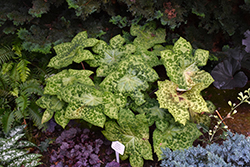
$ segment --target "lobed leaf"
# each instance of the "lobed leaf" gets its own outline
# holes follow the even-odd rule
[[[137,55],[131,55],[128,59],[128,60],[121,61],[117,69],[117,71],[113,72],[106,77],[99,86],[101,87],[108,91],[122,93],[125,97],[129,96],[135,101],[137,105],[141,105],[145,102],[144,98],[144,94],[141,92],[144,91],[149,87],[148,82],[153,82],[158,79],[158,75],[153,68],[152,68],[147,64],[146,64],[141,56]]]
[[[124,45],[125,41],[125,39],[119,35],[116,36],[110,39],[110,45],[103,41],[101,41],[92,48],[94,53],[95,52],[99,55],[94,55],[95,59],[87,61],[91,66],[95,67],[99,66],[96,72],[98,77],[104,77],[108,75],[110,73],[116,70],[119,63],[126,58],[135,51],[135,46],[131,44],[128,44]]]
[[[159,160],[163,159],[162,158],[162,152],[161,148],[165,148],[167,147],[173,150],[183,149],[188,148],[192,146],[194,141],[202,134],[198,129],[196,126],[196,124],[187,122],[185,126],[181,124],[177,123],[173,122],[175,121],[170,121],[170,124],[168,128],[163,132],[158,129],[155,129],[153,133],[153,141],[154,151],[157,155]]]
[[[87,32],[85,31],[78,33],[72,40],[71,42],[63,43],[55,46],[54,48],[57,54],[56,56],[51,59],[48,65],[49,67],[53,67],[57,69],[68,66],[74,62],[79,63],[85,60],[94,59],[94,57],[92,53],[88,50],[84,49],[88,47],[92,47],[99,42],[98,41],[98,40],[94,38],[88,38],[87,36]]]
[[[190,119],[190,115],[189,112],[199,113],[204,112],[209,112],[208,107],[207,109],[207,104],[203,98],[200,94],[200,91],[204,89],[204,84],[202,83],[195,86],[190,90],[183,93],[181,93],[177,92],[178,85],[168,80],[164,80],[166,81],[158,81],[159,90],[155,93],[157,97],[158,102],[159,100],[160,108],[163,108],[168,109],[169,113],[171,113],[175,120],[184,125],[185,125],[188,120]]]
[[[148,140],[149,138],[149,131],[147,119],[144,114],[140,114],[135,116],[131,110],[127,109],[121,109],[119,113],[118,124],[114,121],[109,121],[105,123],[105,130],[103,131],[102,132],[107,139],[111,141],[118,141],[125,145],[125,153],[124,158],[127,158],[129,155],[130,164],[134,167],[138,167],[143,166],[143,159],[150,160],[152,160],[152,151],[151,146]]]
[[[199,70],[198,66],[202,66],[206,64],[207,61],[209,56],[209,52],[205,50],[199,49],[198,48],[192,56],[193,50],[191,44],[184,39],[180,37],[174,45],[175,46],[171,49],[173,50],[168,50],[168,49],[161,52],[161,59],[165,67],[170,80],[177,84],[179,89],[189,90],[190,89],[195,85],[200,83],[204,83],[205,85],[203,86],[208,87],[213,81],[213,79],[210,74],[204,71]]]

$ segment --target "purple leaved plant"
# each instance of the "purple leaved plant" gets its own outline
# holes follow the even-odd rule
[[[64,130],[61,134],[56,140],[55,143],[59,145],[58,150],[52,150],[50,158],[50,162],[52,167],[68,166],[77,167],[83,167],[87,166],[96,167],[100,167],[101,165],[101,161],[99,158],[100,147],[103,145],[103,140],[94,138],[94,132],[92,132],[88,129],[84,129],[82,130],[78,128],[71,128],[68,130]]]

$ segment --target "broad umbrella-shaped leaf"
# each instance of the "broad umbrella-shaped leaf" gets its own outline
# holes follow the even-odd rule
[[[53,67],[57,69],[59,69],[63,67],[65,67],[73,63],[73,61],[77,63],[79,63],[85,60],[94,59],[94,57],[92,53],[88,50],[86,50],[84,49],[88,47],[92,47],[100,41],[94,38],[88,38],[87,36],[87,32],[85,31],[82,32],[78,33],[72,40],[71,42],[63,43],[55,46],[54,48],[57,54],[56,56],[51,59],[48,65],[48,67]]]
[[[194,141],[202,134],[198,129],[194,123],[189,123],[188,121],[185,126],[181,124],[177,123],[173,121],[170,121],[169,126],[164,132],[160,131],[159,129],[155,129],[155,131],[153,133],[153,141],[154,151],[157,155],[159,160],[161,160],[162,153],[161,148],[165,148],[167,147],[173,150],[182,149],[184,149],[192,146]]]
[[[189,112],[191,111],[197,113],[205,112],[209,112],[208,107],[207,109],[207,104],[203,98],[200,94],[201,90],[203,90],[205,87],[203,83],[196,85],[190,90],[183,93],[180,93],[176,91],[178,85],[168,80],[164,80],[166,81],[158,81],[159,90],[155,93],[157,97],[158,102],[159,100],[160,108],[163,108],[168,109],[169,113],[171,113],[175,120],[184,125],[185,125],[190,118],[190,116]]]
[[[157,80],[158,76],[154,69],[144,62],[142,57],[138,55],[131,55],[128,59],[121,62],[119,64],[117,71],[113,72],[106,77],[99,86],[101,87],[108,91],[121,93],[125,96],[129,96],[135,101],[137,105],[141,105],[145,102],[144,98],[144,94],[140,91],[145,91],[148,87],[149,86],[147,82],[153,82]]]
[[[246,84],[248,80],[247,76],[243,73],[245,72],[239,71],[241,68],[241,67],[240,63],[233,59],[227,59],[220,63],[216,66],[214,68],[211,72],[211,74],[213,77],[215,81],[213,83],[214,86],[219,89],[232,89],[236,87],[244,87]]]
[[[156,53],[152,51],[148,51],[148,49],[152,48],[157,44],[164,43],[166,34],[165,30],[160,28],[156,29],[156,25],[155,22],[149,22],[143,26],[137,25],[132,25],[130,31],[131,35],[136,37],[133,42],[133,43],[136,47],[136,51],[135,54],[141,55],[146,63],[153,67],[161,64],[161,62],[158,58]]]
[[[193,56],[192,54],[193,50],[191,44],[184,39],[180,37],[174,45],[175,46],[171,49],[173,50],[165,50],[161,52],[162,62],[165,67],[170,80],[177,84],[179,89],[189,90],[190,89],[195,85],[199,83],[205,83],[206,88],[207,87],[212,83],[209,82],[213,82],[213,78],[210,75],[210,74],[204,71],[199,70],[198,66],[205,66],[209,56],[209,52],[205,50],[199,49],[198,48],[195,52]]]
[[[105,92],[98,90],[93,86],[84,85],[80,84],[73,84],[75,85],[70,85],[66,87],[61,92],[63,100],[69,103],[69,104],[66,109],[65,117],[69,119],[84,119],[84,120],[93,124],[97,126],[103,127],[106,120],[106,115],[113,119],[117,119],[118,117],[118,113],[120,106],[125,106],[116,100],[116,96],[110,92]],[[121,102],[126,104],[126,101]],[[117,98],[118,100],[122,100],[118,98]]]
[[[44,94],[55,95],[56,95],[60,98],[61,89],[65,87],[66,86],[71,85],[77,82],[77,83],[81,83],[85,85],[94,85],[93,81],[88,77],[94,72],[87,70],[76,70],[70,69],[68,70],[64,70],[52,76],[46,80],[47,82],[46,86],[44,90]]]
[[[94,55],[96,59],[87,61],[91,66],[95,67],[99,66],[96,71],[97,75],[102,77],[106,76],[110,73],[116,70],[119,63],[121,61],[125,58],[131,54],[135,51],[135,46],[131,44],[128,44],[124,45],[125,41],[125,39],[119,35],[118,35],[110,39],[110,45],[103,41],[101,41],[91,49],[93,49],[93,52],[97,53],[99,55]]]
[[[129,156],[129,158],[131,166],[136,167],[142,167],[143,165],[143,158],[147,160],[152,160],[152,149],[150,144],[148,140],[149,138],[149,129],[147,119],[144,114],[140,114],[135,116],[131,110],[127,109],[121,109],[119,113],[118,124],[114,121],[109,121],[105,123],[105,130],[103,131],[102,132],[107,139],[111,141],[118,141],[125,145],[125,153],[124,153],[126,157]]]

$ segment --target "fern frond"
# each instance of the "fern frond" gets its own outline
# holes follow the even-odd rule
[[[37,105],[36,106],[35,102],[31,103],[31,104],[28,108],[27,107],[29,115],[32,120],[38,128],[39,129],[45,128],[45,125],[47,124],[43,124],[41,123],[42,119],[42,115],[39,111],[39,109]]]
[[[30,73],[30,69],[26,66],[31,63],[25,59],[22,59],[17,65],[17,69],[19,73],[21,81],[24,82],[25,82],[28,77]]]
[[[8,90],[8,86],[10,82],[10,77],[8,75],[2,74],[0,71],[0,88],[7,91]]]
[[[10,131],[12,123],[14,122],[14,115],[13,111],[9,112],[5,112],[5,113],[2,117],[2,127],[5,134],[6,134]]]
[[[10,77],[13,81],[17,81],[13,83],[12,82],[12,86],[14,84],[17,84],[15,83],[20,81],[20,75],[17,69],[17,64],[14,64],[14,65],[10,73]],[[15,85],[14,87],[16,87]]]
[[[16,100],[17,107],[19,111],[20,110],[22,112],[24,112],[27,107],[29,106],[30,102],[28,98],[28,95],[24,93],[21,93],[18,98],[14,99]]]
[[[31,95],[33,93],[40,95],[43,95],[43,91],[42,88],[37,80],[33,79],[31,80],[29,80],[27,81],[22,84],[20,84],[20,88],[21,92],[25,93],[26,94]]]
[[[0,64],[2,64],[6,62],[11,59],[14,55],[14,53],[11,48],[12,47],[6,46],[2,46],[0,49]]]

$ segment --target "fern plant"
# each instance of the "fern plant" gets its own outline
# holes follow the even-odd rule
[[[0,138],[0,164],[5,166],[8,167],[19,167],[23,166],[28,167],[33,167],[42,164],[39,157],[43,156],[39,154],[32,154],[27,152],[24,148],[36,147],[36,145],[30,142],[25,140],[20,140],[23,138],[24,134],[22,132],[26,125],[21,125],[23,126],[17,126],[9,131],[8,135],[6,135],[6,138]]]
[[[102,132],[110,141],[119,141],[125,145],[126,149],[122,159],[130,158],[129,159],[132,166],[143,166],[143,159],[152,160],[152,147],[149,143],[149,126],[155,123],[157,128],[153,131],[153,147],[159,159],[162,153],[160,147],[168,147],[174,150],[186,148],[192,146],[193,141],[197,139],[201,134],[195,123],[204,122],[208,120],[199,115],[200,112],[210,112],[204,99],[200,96],[200,92],[211,84],[213,81],[212,77],[204,71],[199,70],[197,66],[201,66],[205,65],[208,58],[208,51],[197,49],[193,56],[193,50],[190,43],[181,38],[174,45],[172,50],[167,49],[164,45],[166,35],[164,29],[156,28],[155,23],[151,22],[143,26],[135,25],[131,25],[130,34],[136,37],[128,44],[124,38],[120,35],[115,36],[107,43],[102,40],[98,40],[94,38],[88,38],[87,32],[80,32],[70,42],[59,44],[54,47],[57,55],[50,60],[48,66],[58,69],[63,68],[60,72],[46,79],[46,85],[44,89],[44,94],[36,103],[41,107],[45,109],[42,119],[42,123],[49,121],[53,116],[56,122],[64,128],[71,119],[82,119],[96,126],[106,128]],[[153,67],[162,64],[165,66],[169,77],[172,81],[158,81],[159,89],[156,93],[158,100],[151,100],[145,92],[150,91],[152,83],[158,80],[159,76]],[[95,67],[97,77],[103,77],[99,83],[97,78],[92,79],[94,72],[87,69],[70,69],[70,65],[77,63],[88,63],[91,67]],[[177,93],[182,89],[186,89],[182,95]],[[175,74],[173,69],[179,72]],[[175,111],[179,106],[179,110]]]
[[[4,132],[7,133],[11,128],[13,122],[18,122],[22,119],[26,124],[26,119],[32,119],[39,129],[40,129],[46,126],[41,124],[41,120],[42,116],[37,106],[34,102],[38,99],[34,94],[42,95],[43,93],[38,80],[33,79],[29,79],[31,71],[28,65],[31,64],[27,59],[26,55],[24,55],[19,44],[14,44],[12,49],[6,47],[1,49],[4,50],[5,48],[5,52],[12,52],[7,55],[14,55],[6,59],[1,59],[5,61],[1,64],[0,75],[0,95],[2,99],[1,104],[1,108],[3,111],[1,115],[1,125]]]

